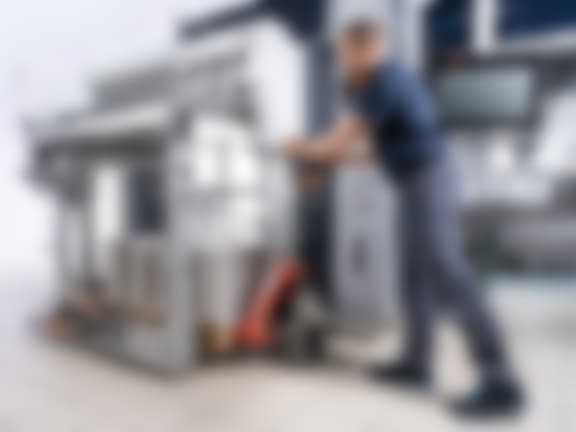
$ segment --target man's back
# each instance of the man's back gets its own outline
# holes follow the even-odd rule
[[[376,152],[379,160],[395,178],[402,178],[412,173],[443,152],[444,146],[431,98],[421,82],[401,65],[392,61],[387,61],[378,67],[362,88],[351,92],[351,100],[358,114],[370,127],[376,148]]]

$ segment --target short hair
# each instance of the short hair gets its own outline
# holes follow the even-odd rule
[[[381,39],[385,34],[385,25],[371,18],[361,18],[353,21],[346,26],[342,34],[344,40],[359,43],[363,43]]]

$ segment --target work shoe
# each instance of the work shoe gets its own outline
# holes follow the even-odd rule
[[[513,416],[520,414],[525,405],[524,395],[518,385],[512,382],[487,382],[483,384],[469,396],[464,398],[453,403],[452,410],[459,417],[475,419]]]
[[[429,390],[431,387],[431,378],[429,372],[425,369],[413,366],[403,362],[399,362],[388,365],[378,366],[371,369],[369,373],[371,379],[379,383],[418,390]]]

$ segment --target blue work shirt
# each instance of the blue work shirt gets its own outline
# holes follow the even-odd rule
[[[362,120],[367,122],[371,130],[375,146],[375,151],[379,164],[396,179],[403,179],[418,171],[429,162],[440,156],[445,146],[430,95],[422,83],[406,69],[394,61],[388,61],[379,67],[368,82],[360,89],[347,89],[353,107]]]

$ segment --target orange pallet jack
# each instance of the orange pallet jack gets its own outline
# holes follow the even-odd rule
[[[273,345],[276,339],[275,322],[277,315],[283,304],[289,301],[295,296],[305,277],[305,271],[303,265],[295,260],[291,261],[287,260],[273,265],[266,277],[256,297],[238,326],[237,337],[237,346],[241,349],[256,352],[266,351]]]
[[[304,244],[310,244],[314,237],[309,234],[317,231],[318,223],[314,224],[312,215],[307,210],[305,203],[315,202],[318,198],[317,193],[324,187],[327,168],[315,165],[299,164],[295,167],[295,178],[300,194],[299,245],[294,258],[287,258],[276,263],[266,275],[262,284],[238,327],[237,336],[237,347],[244,351],[257,352],[265,352],[277,347],[289,354],[304,358],[314,351],[316,346],[322,345],[324,337],[323,308],[318,298],[317,266],[305,251]]]

